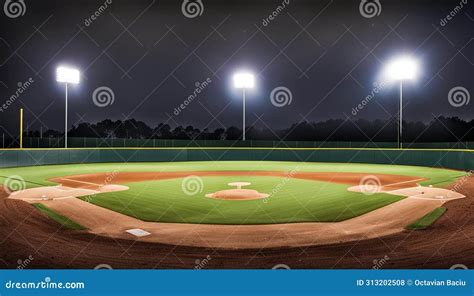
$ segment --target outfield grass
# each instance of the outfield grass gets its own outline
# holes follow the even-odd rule
[[[55,185],[55,183],[46,181],[51,178],[71,175],[118,171],[128,172],[167,171],[256,171],[290,171],[296,169],[302,172],[308,171],[321,172],[335,172],[396,174],[396,175],[417,176],[423,177],[431,179],[421,184],[428,185],[435,185],[439,187],[445,185],[450,184],[458,178],[467,175],[465,172],[446,169],[433,168],[414,166],[367,164],[325,163],[295,162],[255,161],[220,161],[214,162],[185,162],[135,163],[99,163],[64,165],[53,165],[37,167],[28,167],[6,168],[0,169],[0,178],[3,178],[16,175],[20,176],[32,184],[27,184],[28,187],[33,187],[41,185]]]
[[[435,209],[418,220],[410,224],[406,227],[406,229],[411,230],[422,230],[427,228],[437,221],[446,211],[447,209],[443,207],[441,207]]]
[[[74,230],[85,230],[86,228],[70,219],[55,212],[44,205],[39,203],[36,203],[32,205],[38,209],[38,210],[46,215],[63,226],[69,229]]]
[[[202,177],[202,191],[192,196],[186,195],[182,189],[182,179],[150,181],[126,184],[131,190],[119,192],[101,194],[91,199],[93,203],[146,221],[223,224],[259,224],[305,222],[325,222],[340,221],[354,217],[400,200],[402,197],[383,194],[366,195],[347,191],[347,185],[308,180],[258,176],[248,177],[213,177]],[[38,184],[53,185],[48,179],[62,176],[119,171],[123,172],[172,171],[289,171],[340,172],[375,174],[391,174],[422,177],[429,179],[423,185],[446,186],[467,173],[459,171],[411,166],[328,163],[227,161],[225,162],[201,162],[102,164],[83,164],[34,167],[0,169],[0,176],[19,175],[27,181],[26,186],[35,188]],[[266,203],[261,200],[237,201],[219,200],[206,198],[205,194],[229,188],[226,184],[235,181],[244,181],[251,182],[252,186],[246,187],[264,193],[273,193]]]

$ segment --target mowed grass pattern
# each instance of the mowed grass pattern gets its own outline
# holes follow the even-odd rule
[[[147,221],[187,223],[222,224],[260,224],[310,222],[328,222],[345,220],[373,210],[401,199],[401,197],[384,194],[365,195],[361,193],[348,192],[346,185],[287,178],[246,176],[234,177],[202,177],[202,190],[193,195],[187,195],[182,189],[183,179],[152,181],[126,184],[131,190],[120,192],[101,194],[92,199],[91,203],[131,216]],[[237,201],[212,199],[205,197],[206,194],[230,188],[227,184],[236,181],[252,182],[252,185],[244,188],[259,190],[259,192],[272,194],[268,199]]]
[[[352,193],[347,191],[347,185],[305,180],[270,177],[234,177],[203,177],[203,191],[193,196],[186,195],[181,188],[183,179],[151,181],[127,184],[131,190],[121,192],[102,194],[93,197],[92,202],[96,204],[146,221],[223,224],[254,224],[340,221],[354,217],[397,201],[400,197],[383,194],[365,195],[361,193]],[[444,169],[410,166],[361,164],[251,161],[223,161],[217,162],[136,163],[117,163],[61,165],[0,169],[0,177],[19,176],[25,180],[28,188],[44,185],[57,185],[48,179],[56,177],[119,171],[119,172],[225,171],[272,171],[289,172],[294,171],[309,172],[387,174],[414,176],[428,179],[422,185],[446,186],[467,174],[463,172]],[[207,199],[204,194],[230,188],[226,184],[234,181],[247,181],[253,183],[248,189],[255,189],[263,193],[273,193],[266,203],[262,200],[244,201],[233,201]]]
[[[172,163],[168,162],[156,163],[151,162],[147,163],[99,163],[64,165],[53,165],[37,167],[29,167],[7,168],[0,169],[0,177],[20,176],[28,182],[27,187],[34,187],[44,185],[57,185],[47,180],[56,177],[117,171],[122,172],[151,172],[192,171],[288,171],[296,170],[303,172],[361,173],[374,174],[390,174],[423,177],[431,180],[422,183],[428,185],[444,186],[451,183],[458,178],[466,175],[466,172],[445,169],[411,166],[369,164],[323,163],[295,162],[256,161],[213,161],[209,162],[176,162]]]

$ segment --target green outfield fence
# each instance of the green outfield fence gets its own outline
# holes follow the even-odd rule
[[[386,164],[409,165],[450,168],[464,170],[474,170],[474,150],[430,149],[406,149],[402,150],[392,149],[356,148],[253,148],[235,147],[231,148],[221,147],[210,147],[204,148],[188,147],[186,148],[82,148],[60,149],[16,149],[0,150],[0,167],[15,167],[60,164],[122,162],[161,162],[196,161],[229,161],[246,160],[325,162]]]
[[[122,139],[100,138],[68,138],[68,147],[82,148],[129,147],[266,147],[289,148],[397,148],[397,143],[391,142],[352,142],[348,141],[332,142],[323,141],[319,142],[311,141],[272,141],[250,140],[246,141],[218,140],[174,140],[152,139]],[[405,148],[423,148],[454,149],[474,149],[474,142],[444,142],[442,143],[406,143]],[[64,138],[24,138],[23,143],[25,148],[60,148],[64,147]]]

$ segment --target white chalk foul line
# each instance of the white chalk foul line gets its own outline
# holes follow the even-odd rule
[[[407,181],[400,182],[384,185],[381,186],[383,187],[389,187],[397,185],[399,185],[403,184],[416,182],[426,180],[423,178],[418,178],[420,179],[416,179]]]
[[[90,182],[82,181],[66,178],[61,178],[58,180],[63,180],[73,182],[85,184],[89,185],[98,186],[102,186],[104,185]]]

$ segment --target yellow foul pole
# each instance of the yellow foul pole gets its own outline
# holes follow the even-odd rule
[[[20,136],[19,134],[20,138],[20,149],[24,148],[23,147],[23,108],[21,108],[20,111]]]

